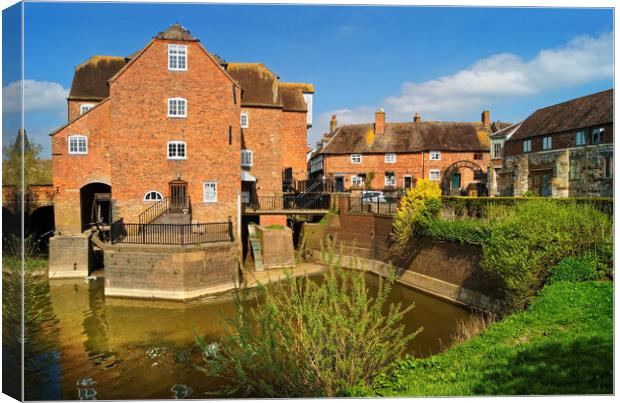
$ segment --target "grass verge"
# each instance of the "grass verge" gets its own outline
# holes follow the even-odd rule
[[[390,376],[383,376],[376,382],[375,391],[380,396],[444,396],[558,394],[613,394],[613,283],[600,281],[576,282],[562,281],[545,286],[527,310],[515,313],[492,325],[479,335],[440,354],[426,359],[404,359],[397,363]]]

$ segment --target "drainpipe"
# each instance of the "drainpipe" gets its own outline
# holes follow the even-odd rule
[[[240,245],[242,245],[242,241],[241,237],[242,231],[242,225],[241,221],[242,217],[241,210],[241,193],[238,189],[237,192],[237,238],[239,241]]]

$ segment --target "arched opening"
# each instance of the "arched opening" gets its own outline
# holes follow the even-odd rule
[[[488,194],[486,183],[486,175],[480,166],[474,162],[466,160],[462,160],[454,163],[449,166],[444,170],[441,181],[442,195],[473,195],[484,196]]]
[[[40,253],[47,253],[48,249],[49,239],[52,235],[55,227],[54,222],[54,211],[53,206],[44,206],[33,211],[26,220],[26,234],[31,235],[36,239],[38,244]]]
[[[81,220],[82,231],[97,223],[101,225],[109,225],[111,217],[110,199],[111,191],[111,187],[105,183],[89,183],[80,189],[80,198]]]

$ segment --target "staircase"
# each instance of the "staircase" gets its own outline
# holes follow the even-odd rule
[[[256,271],[263,271],[264,267],[262,257],[262,251],[260,243],[260,239],[258,237],[256,233],[256,226],[253,222],[248,225],[248,237],[254,258],[255,268]]]
[[[191,224],[191,201],[188,195],[185,200],[180,202],[177,200],[173,201],[167,196],[151,206],[140,214],[138,218],[140,224]]]

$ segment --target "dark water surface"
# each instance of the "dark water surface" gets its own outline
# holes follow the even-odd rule
[[[207,341],[217,339],[228,332],[221,316],[233,314],[235,307],[231,296],[225,296],[209,300],[199,300],[186,303],[105,298],[103,294],[103,279],[91,280],[45,280],[27,292],[31,306],[36,306],[36,318],[26,344],[26,396],[28,400],[49,399],[95,399],[208,398],[207,392],[218,390],[218,381],[195,369],[203,363],[200,349],[195,344],[195,332],[206,336]],[[441,300],[399,285],[395,285],[390,300],[404,305],[414,301],[417,307],[406,317],[406,331],[416,331],[421,325],[425,329],[409,346],[409,351],[418,356],[427,356],[438,351],[442,342],[447,343],[455,328],[456,323],[470,315],[469,311]],[[368,274],[367,281],[372,288],[376,286],[378,277]]]

